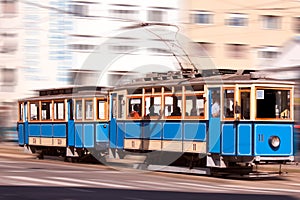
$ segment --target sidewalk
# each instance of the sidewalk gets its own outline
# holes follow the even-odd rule
[[[15,158],[25,158],[23,159],[35,158],[36,156],[36,155],[25,152],[23,147],[20,147],[17,143],[13,142],[0,142],[0,157]]]

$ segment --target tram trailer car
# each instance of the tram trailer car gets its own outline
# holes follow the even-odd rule
[[[99,154],[108,149],[109,120],[108,119],[108,100],[109,88],[90,86],[84,86],[80,87],[59,88],[40,90],[38,96],[20,100],[19,103],[19,118],[18,125],[19,145],[25,147],[25,149],[33,153],[39,153],[41,158],[45,155],[53,155],[76,159],[91,153],[92,149],[96,149]]]
[[[283,81],[253,78],[252,74],[227,74],[214,77],[185,78],[181,75],[150,77],[125,85],[112,88],[95,87],[98,93],[89,94],[87,87],[80,87],[68,94],[66,89],[43,90],[38,97],[20,100],[18,129],[19,133],[19,144],[31,150],[44,150],[44,152],[55,152],[67,157],[80,157],[89,154],[89,150],[93,151],[93,155],[102,155],[122,159],[126,154],[141,153],[146,156],[144,165],[161,165],[184,166],[190,168],[204,168],[216,170],[236,170],[240,172],[245,169],[252,171],[255,165],[294,162],[295,145],[294,122],[294,83]]]

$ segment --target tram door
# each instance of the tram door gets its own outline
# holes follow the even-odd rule
[[[221,131],[220,124],[221,126],[220,117],[220,107],[221,109],[220,100],[220,88],[210,88],[209,91],[209,119],[208,138],[208,151],[211,153],[220,153],[220,139]]]
[[[110,99],[111,99],[110,104],[110,134],[109,132],[110,148],[112,149],[116,149],[117,147],[117,124],[116,120],[117,116],[117,93],[112,93]]]

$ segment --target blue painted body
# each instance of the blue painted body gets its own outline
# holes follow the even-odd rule
[[[96,124],[96,142],[109,142],[109,125],[106,123],[101,123]]]
[[[83,125],[80,123],[81,124],[75,123],[75,147],[78,148],[83,148]]]
[[[161,122],[160,121],[154,122],[149,121],[145,122],[144,121],[143,128],[143,138],[145,139],[158,140],[162,139],[162,135],[163,131],[162,126],[163,126]]]
[[[18,126],[18,141],[19,145],[24,145],[25,143],[24,128],[24,123],[19,123]]]
[[[236,155],[236,128],[234,124],[223,124],[222,127],[222,154],[225,155]]]
[[[239,124],[237,127],[238,130],[237,135],[237,155],[242,156],[248,156],[252,155],[252,134],[252,124],[247,123],[245,124]]]
[[[162,121],[156,120],[154,121],[123,121],[117,122],[117,134],[125,135],[125,139],[145,139],[158,140],[189,141],[202,141],[202,142],[206,141],[207,123],[206,121]]]
[[[49,124],[42,124],[40,125],[41,131],[41,137],[52,137],[53,133],[54,133],[53,130],[53,125]]]
[[[272,156],[277,155],[286,156],[293,155],[293,124],[259,124],[259,123],[254,125],[254,155],[257,156]],[[272,136],[277,136],[279,137],[281,142],[279,148],[277,149],[272,149],[269,144],[269,138]]]
[[[163,123],[163,140],[182,140],[183,136],[182,131],[182,126],[181,122],[167,122]]]

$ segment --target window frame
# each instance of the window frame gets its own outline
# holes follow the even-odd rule
[[[43,100],[39,101],[41,102],[41,109],[40,107],[41,111],[41,121],[53,121],[54,117],[54,104],[52,100]],[[43,112],[42,104],[44,103],[50,103],[50,111],[49,109],[50,115],[50,119],[43,119],[42,115],[43,116],[42,110]]]
[[[281,22],[282,16],[274,15],[263,15],[261,16],[262,18],[262,28],[266,30],[280,30],[281,28]],[[272,19],[276,19],[276,23],[275,27],[273,24],[270,24],[275,22],[273,22],[268,21],[272,18]]]
[[[214,14],[212,11],[202,10],[196,10],[191,12],[190,17],[191,23],[195,24],[204,25],[211,25],[213,24],[213,20]],[[201,18],[200,20],[200,16],[202,16]],[[207,16],[204,18],[202,17]],[[203,22],[201,21],[204,20]],[[205,21],[208,20],[207,22]]]
[[[73,111],[74,115],[73,113],[74,117],[74,121],[84,121],[84,108],[83,99],[81,99],[77,98],[73,100],[74,102],[73,106],[74,105]],[[77,102],[81,102],[81,117],[82,118],[78,119],[77,114],[78,114],[77,109]]]
[[[184,102],[183,104],[184,98],[183,100],[184,95],[181,94],[183,93],[170,93],[172,94],[165,93],[163,96],[163,110],[164,112],[162,114],[165,119],[183,119],[184,117],[184,112],[183,114],[184,108],[183,110]],[[180,106],[181,112],[181,116],[170,116],[172,115],[166,116],[165,114],[166,98],[167,97],[173,97],[175,96],[180,96],[181,98],[181,108]],[[174,107],[174,104],[171,105]],[[173,111],[174,113],[174,110]]]
[[[25,106],[24,108],[25,105],[24,102],[18,102],[18,122],[24,122],[25,120],[25,115],[24,110]]]
[[[144,98],[144,117],[148,118],[152,120],[153,119],[161,119],[163,117],[163,113],[155,113],[158,115],[156,116],[148,116],[146,115],[147,111],[147,109],[149,109],[146,105],[146,98],[151,98],[160,97],[161,104],[160,105],[160,112],[162,112],[163,108],[162,106],[163,104],[163,96],[160,94],[149,94],[149,93],[145,95]]]
[[[224,87],[222,90],[222,104],[221,104],[222,106],[221,113],[223,113],[222,116],[223,120],[227,120],[231,121],[235,119],[235,104],[237,101],[236,96],[237,96],[236,92],[236,88],[233,86],[231,87]],[[225,96],[225,90],[233,90],[233,116],[231,117],[227,117],[226,114],[225,105],[226,105],[225,101],[227,98]]]
[[[185,110],[184,117],[186,119],[205,119],[206,115],[206,102],[204,92],[203,90],[202,92],[188,93],[185,94],[184,109]],[[199,115],[201,114],[195,116],[191,116],[189,113],[189,116],[186,115],[186,103],[187,103],[186,98],[188,96],[202,96],[203,102],[203,116]],[[199,109],[198,107],[197,109]]]
[[[83,107],[84,112],[83,117],[83,121],[94,121],[95,119],[95,111],[94,98],[85,98],[84,100],[83,98],[83,103],[84,107],[83,105],[84,109]],[[92,116],[91,118],[87,118],[87,112],[86,114],[87,110],[87,106],[86,102],[92,102],[92,107],[91,105],[92,109],[92,113],[91,111]]]
[[[126,103],[127,101],[126,106],[126,119],[131,119],[138,120],[142,119],[143,114],[144,115],[143,111],[144,113],[143,104],[143,99],[144,101],[143,95],[127,95],[126,98]],[[140,116],[138,118],[132,117],[130,115],[129,109],[130,103],[130,99],[140,99],[141,103],[140,101]]]
[[[54,100],[53,101],[53,105],[52,103],[53,109],[53,113],[52,111],[53,115],[53,121],[65,121],[67,117],[66,116],[66,104],[65,100],[62,100],[56,99]],[[63,119],[55,119],[55,108],[56,110],[55,105],[55,103],[63,103],[63,110],[64,108],[63,113]],[[57,111],[57,115],[58,117],[58,113]]]
[[[266,121],[272,121],[276,120],[283,121],[289,121],[294,120],[293,113],[294,115],[293,101],[293,90],[292,88],[284,87],[276,87],[260,86],[256,86],[254,90],[255,100],[255,106],[254,110],[255,116],[255,120]],[[284,91],[289,91],[290,98],[289,96],[289,102],[288,102],[290,106],[289,107],[289,118],[282,118],[279,116],[279,118],[276,118],[276,116],[272,118],[265,118],[257,117],[257,90],[267,90]],[[279,114],[280,116],[280,113],[283,111],[279,111]]]
[[[29,120],[27,121],[32,122],[36,122],[40,121],[41,117],[40,109],[41,105],[40,106],[40,101],[34,100],[36,101],[28,101],[28,107],[29,107],[28,111],[29,115]],[[36,106],[36,102],[38,106],[37,109],[37,119],[32,119],[31,113],[32,115],[31,108],[31,104],[35,104]]]
[[[107,121],[108,117],[109,110],[108,103],[106,98],[96,98],[96,120],[103,121]],[[104,118],[100,118],[99,115],[99,102],[104,102]]]

